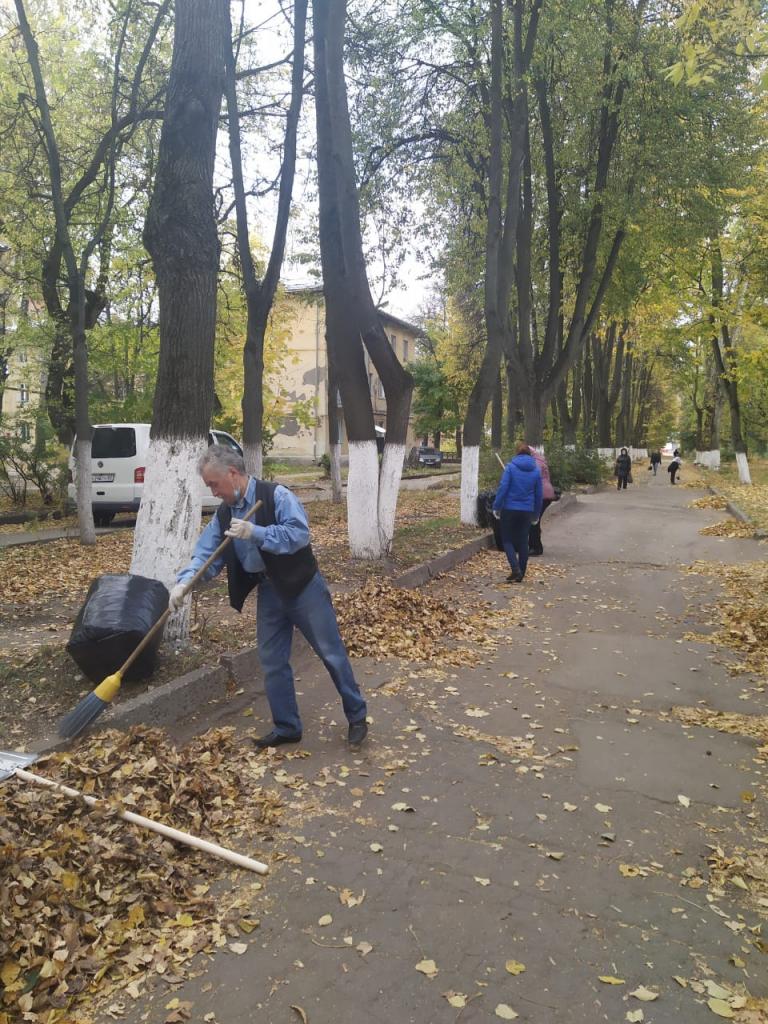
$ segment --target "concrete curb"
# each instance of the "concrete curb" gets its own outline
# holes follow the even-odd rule
[[[740,521],[753,527],[755,532],[755,537],[760,538],[768,537],[768,530],[763,529],[756,526],[750,516],[745,513],[738,505],[726,498],[715,488],[708,484],[708,491],[713,495],[725,499],[726,503],[726,510],[735,518]]]
[[[118,703],[104,713],[94,724],[93,733],[108,729],[128,729],[133,725],[151,721],[153,725],[164,726],[175,725],[191,717],[205,705],[229,703],[236,689],[248,687],[247,701],[265,693],[256,647],[221,654],[217,664],[201,667],[134,697]],[[487,533],[462,546],[409,570],[393,580],[394,586],[410,589],[422,586],[431,579],[451,569],[472,557],[480,551],[495,546],[493,533]],[[35,745],[35,753],[51,753],[68,748],[71,743],[50,736]],[[293,669],[310,663],[310,649],[302,637],[297,636]],[[577,503],[577,495],[567,492],[547,510],[549,519]]]

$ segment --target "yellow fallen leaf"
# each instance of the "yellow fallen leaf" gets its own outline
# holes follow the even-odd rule
[[[259,927],[260,921],[257,919],[242,918],[238,922],[240,929],[247,934],[249,934],[257,928]]]
[[[173,923],[179,927],[192,927],[194,924],[194,920],[191,914],[185,913],[177,913],[176,917]]]
[[[455,1008],[462,1008],[466,1006],[467,997],[462,993],[447,991],[449,992],[442,993],[450,1005]]]
[[[564,802],[563,806],[566,811],[572,812],[577,810],[577,806],[567,802]]]
[[[430,978],[435,977],[439,970],[434,960],[430,959],[424,959],[415,965],[415,969]]]
[[[605,984],[614,985],[621,985],[625,983],[625,980],[614,976],[599,976],[599,980]]]
[[[370,843],[369,849],[373,852],[377,853],[383,851],[383,846],[378,843]]]
[[[551,859],[558,861],[562,860],[564,856],[564,852],[554,851],[547,851],[546,856]]]
[[[641,1009],[634,1011],[628,1011],[626,1015],[626,1020],[632,1024],[636,1024],[636,1022],[640,1022],[644,1021],[644,1011]]]
[[[325,914],[318,919],[318,926],[323,927],[330,925],[333,920],[332,915],[329,914]]]
[[[690,806],[690,799],[686,796],[682,794],[678,794],[678,802],[683,806],[687,808]]]
[[[642,1001],[655,1001],[658,997],[658,993],[648,989],[644,986],[640,986],[631,992],[630,995]]]
[[[490,885],[490,879],[478,877],[479,876],[474,876],[475,881],[482,886],[486,886]]]
[[[612,806],[600,803],[594,805],[596,810],[601,813],[607,814],[612,810]]]
[[[246,943],[229,943],[228,947],[231,951],[237,955],[241,955],[245,953],[248,947]]]
[[[5,987],[9,986],[18,977],[21,972],[21,968],[20,965],[13,961],[7,959],[0,970],[0,979]]]
[[[512,1020],[517,1019],[519,1015],[510,1007],[506,1004],[500,1003],[495,1007],[495,1015],[500,1018],[506,1020]]]
[[[724,1018],[733,1018],[734,1014],[733,1010],[729,1004],[722,999],[714,998],[707,999],[707,1004],[711,1011],[717,1015]]]
[[[165,1005],[165,1009],[169,1010],[173,1010],[178,1008],[180,1004],[180,1000],[178,997],[174,997]]]

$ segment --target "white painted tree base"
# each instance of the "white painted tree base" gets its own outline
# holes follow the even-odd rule
[[[598,447],[597,451],[599,456],[603,459],[607,461],[611,461],[616,457],[617,449],[610,447]]]
[[[255,444],[243,444],[243,454],[247,473],[252,476],[261,479],[263,471],[263,451],[261,443]]]
[[[715,449],[706,451],[696,451],[695,463],[713,470],[720,470],[720,449]]]
[[[379,481],[378,453],[375,440],[358,442],[350,442],[348,446],[349,458],[349,467],[347,485],[347,510],[350,551],[352,557],[367,559],[379,559],[383,554],[379,529],[378,501]]]
[[[739,478],[739,483],[747,485],[752,485],[751,476],[747,456],[745,452],[736,452],[736,460]]]
[[[79,440],[75,441],[75,466],[74,471],[76,490],[76,497],[80,543],[86,545],[95,545],[96,537],[92,506],[92,484],[91,461],[92,444],[90,440]]]
[[[385,444],[379,476],[378,511],[379,531],[383,555],[391,552],[394,533],[396,510],[405,457],[405,444]]]
[[[199,534],[201,519],[201,511],[196,480],[198,459],[206,445],[205,439],[151,439],[146,458],[144,491],[135,529],[133,555],[130,568],[131,573],[159,580],[170,590],[175,586],[177,572],[187,565]],[[180,611],[169,618],[165,634],[168,639],[185,639],[189,634],[189,596]]]
[[[479,469],[479,446],[470,446],[464,445],[462,449],[460,514],[461,522],[466,525],[477,525],[477,505]]]

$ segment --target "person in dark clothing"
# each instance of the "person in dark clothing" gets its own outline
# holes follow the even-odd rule
[[[553,501],[557,500],[556,492],[551,481],[548,463],[543,453],[531,449],[531,453],[536,461],[542,477],[542,503],[541,516],[546,510]],[[529,532],[529,556],[534,557],[544,555],[541,533],[541,517],[537,521],[531,524]]]
[[[675,478],[680,469],[681,462],[680,461],[679,455],[675,455],[670,463],[667,470],[670,475],[670,480],[671,484],[675,484],[676,480]]]
[[[494,502],[493,513],[501,521],[501,537],[511,570],[507,582],[521,583],[526,571],[529,552],[528,546],[529,530],[532,523],[540,519],[542,508],[542,477],[538,466],[527,445],[520,443],[517,447],[517,455],[505,466]]]
[[[661,453],[657,450],[651,453],[650,460],[650,467],[653,471],[653,475],[656,476],[658,468],[662,461]]]
[[[631,459],[626,448],[622,448],[616,461],[614,473],[617,479],[617,489],[626,489],[628,481],[631,475]]]

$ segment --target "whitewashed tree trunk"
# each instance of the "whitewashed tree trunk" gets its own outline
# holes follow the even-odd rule
[[[739,481],[741,484],[750,485],[752,484],[748,460],[746,453],[742,452],[736,452],[736,460],[738,469]]]
[[[379,478],[378,511],[379,530],[383,553],[387,554],[391,552],[395,526],[395,519],[397,503],[405,456],[405,444],[385,444]]]
[[[349,468],[347,486],[347,507],[350,550],[352,556],[367,559],[379,559],[383,553],[379,528],[378,506],[379,474],[378,454],[375,440],[353,442],[349,442]]]
[[[80,540],[81,544],[92,545],[96,543],[96,537],[92,506],[91,441],[77,439],[75,443],[75,464],[74,471]]]
[[[343,498],[343,491],[341,465],[341,443],[331,444],[329,453],[330,463],[330,473],[332,501],[339,504]]]
[[[720,449],[714,449],[706,451],[697,451],[695,462],[703,467],[715,470],[720,470]]]
[[[147,454],[143,497],[138,515],[130,573],[160,580],[170,591],[175,584],[177,572],[187,565],[200,531],[201,509],[196,490],[197,461],[205,445],[204,441],[186,438],[173,440],[163,439],[151,440]],[[180,611],[169,618],[165,633],[168,640],[187,636],[190,601],[188,597]]]
[[[477,505],[479,469],[479,457],[480,451],[479,446],[472,446],[464,445],[462,449],[461,474],[461,495],[460,516],[462,524],[471,525],[477,525]]]
[[[616,455],[616,449],[607,447],[598,447],[597,451],[600,457],[606,461],[611,461],[615,459]]]
[[[261,443],[252,443],[250,444],[243,444],[243,453],[247,473],[261,480],[263,471],[263,451]]]

